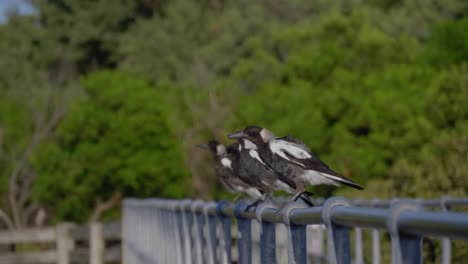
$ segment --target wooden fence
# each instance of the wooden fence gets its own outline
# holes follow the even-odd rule
[[[61,223],[54,227],[50,227],[38,229],[29,229],[18,231],[0,231],[0,263],[20,263],[24,264],[31,263],[56,263],[60,264],[81,263],[99,264],[108,263],[119,263],[121,259],[121,226],[120,222],[114,222],[109,224],[95,223],[85,226],[77,226],[71,223]]]

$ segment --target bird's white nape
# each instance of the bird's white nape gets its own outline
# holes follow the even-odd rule
[[[216,152],[217,156],[221,156],[225,154],[226,154],[226,147],[225,149],[224,145],[221,144],[217,145],[216,149],[217,153]]]
[[[263,141],[263,142],[267,143],[268,142],[275,137],[273,133],[270,131],[264,128],[260,131],[260,135]]]

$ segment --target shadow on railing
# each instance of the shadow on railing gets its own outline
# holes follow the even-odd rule
[[[148,263],[137,257],[143,255],[157,263],[285,263],[364,263],[362,229],[371,229],[372,263],[381,263],[381,231],[386,232],[391,236],[392,263],[422,263],[422,237],[438,237],[442,239],[441,259],[443,264],[451,262],[451,239],[468,240],[468,213],[450,212],[451,207],[468,205],[468,198],[460,199],[420,200],[398,199],[387,201],[374,200],[370,201],[357,200],[353,202],[341,197],[334,197],[327,200],[315,200],[316,207],[311,207],[295,202],[287,204],[279,211],[273,203],[263,203],[256,207],[248,209],[248,203],[244,201],[234,204],[224,201],[218,203],[186,200],[147,199],[143,200],[129,199],[124,200],[123,227],[123,253],[124,263]],[[354,231],[354,256],[351,260],[351,227]]]

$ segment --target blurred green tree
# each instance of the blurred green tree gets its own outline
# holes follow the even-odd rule
[[[55,218],[84,222],[106,201],[113,201],[118,193],[128,196],[141,197],[151,196],[172,197],[183,197],[190,194],[187,173],[184,166],[180,144],[168,122],[168,114],[169,106],[165,103],[160,91],[143,81],[119,72],[104,72],[94,73],[82,80],[86,91],[86,98],[77,101],[59,127],[54,141],[44,145],[34,156],[34,162],[39,174],[35,187],[35,198],[54,212]]]

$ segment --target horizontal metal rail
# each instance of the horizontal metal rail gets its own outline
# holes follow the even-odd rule
[[[301,203],[292,202],[279,209],[273,204],[267,203],[251,208],[246,202],[234,204],[224,201],[218,203],[186,200],[147,199],[143,200],[124,199],[124,220],[136,212],[156,212],[154,220],[158,222],[157,229],[173,228],[177,230],[177,239],[170,235],[165,243],[171,242],[178,251],[185,254],[180,263],[230,263],[231,253],[230,229],[233,219],[236,219],[239,234],[238,243],[238,263],[252,263],[252,223],[258,220],[261,226],[260,253],[262,263],[275,263],[276,258],[272,255],[275,251],[275,224],[285,224],[289,230],[289,263],[306,263],[306,227],[312,225],[321,225],[326,227],[328,252],[327,257],[329,263],[350,263],[351,255],[349,230],[354,227],[357,247],[355,263],[362,263],[362,238],[361,229],[371,229],[373,233],[373,244],[377,243],[379,230],[388,232],[392,239],[392,256],[394,263],[418,263],[421,259],[421,239],[428,236],[443,238],[443,263],[450,263],[450,239],[468,240],[468,213],[450,212],[451,207],[468,205],[468,198],[444,198],[437,200],[395,199],[391,201],[373,200],[369,201],[357,200],[353,202],[340,197],[336,197],[326,200],[314,200],[320,206],[308,207]],[[380,259],[378,255],[379,246],[373,253],[373,263],[379,263]],[[124,240],[135,235],[125,231],[128,228],[124,227]],[[160,236],[167,236],[169,230],[161,230],[157,232]],[[127,248],[127,254],[131,254],[132,249]],[[127,221],[127,226],[136,224]],[[438,206],[441,210],[430,210]],[[130,238],[131,242],[135,243],[136,239]],[[226,261],[220,261],[222,255]],[[168,250],[163,247],[158,250]],[[162,262],[170,260],[166,258]]]

